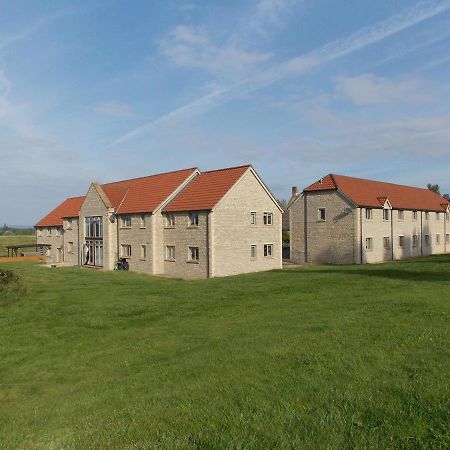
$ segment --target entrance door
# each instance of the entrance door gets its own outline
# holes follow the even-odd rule
[[[84,257],[84,264],[93,266],[102,267],[103,265],[103,240],[86,240],[85,252]]]

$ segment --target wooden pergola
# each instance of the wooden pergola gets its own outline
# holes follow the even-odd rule
[[[20,249],[33,249],[37,252],[39,251],[43,252],[43,251],[48,249],[51,248],[51,244],[17,244],[15,245],[10,245],[6,246],[8,257],[18,257],[19,248]]]

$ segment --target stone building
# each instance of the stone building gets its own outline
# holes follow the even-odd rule
[[[426,189],[330,174],[304,189],[301,194],[294,193],[289,205],[290,214],[291,252],[291,261],[297,263],[372,263],[435,254],[450,253],[450,216],[449,202],[438,194]]]
[[[282,268],[281,249],[281,232],[282,210],[251,165],[205,172],[194,168],[105,184],[92,183],[85,196],[67,199],[35,225],[37,242],[51,245],[48,254],[48,261],[108,270],[114,269],[119,258],[126,258],[132,271],[186,278],[206,278]]]

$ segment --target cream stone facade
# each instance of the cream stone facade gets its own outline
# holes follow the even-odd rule
[[[126,258],[130,270],[143,273],[190,279],[206,278],[282,268],[281,249],[281,210],[275,200],[251,166],[238,168],[224,169],[213,174],[214,179],[211,185],[192,197],[187,189],[203,175],[198,169],[193,170],[167,194],[163,195],[151,211],[127,212],[126,196],[132,197],[131,189],[146,182],[127,180],[125,185],[103,185],[93,182],[84,198],[73,206],[62,208],[61,226],[41,226],[58,218],[58,209],[36,225],[37,242],[51,245],[48,261],[113,271],[119,258]],[[193,202],[191,210],[169,212],[165,209],[187,192],[188,200]],[[221,181],[224,176],[223,193],[212,199],[208,189],[214,190],[214,184]],[[203,195],[211,203],[209,208],[199,209],[196,200]],[[136,200],[128,209],[138,209],[141,201]],[[233,177],[226,171],[233,171]],[[47,229],[51,230],[47,237]],[[160,185],[154,188],[162,189]]]
[[[297,263],[330,263],[334,264],[375,263],[435,254],[450,253],[450,214],[445,199],[430,206],[441,211],[393,208],[388,198],[379,197],[379,206],[361,206],[340,190],[314,186],[314,189],[295,196],[290,203],[291,261]]]

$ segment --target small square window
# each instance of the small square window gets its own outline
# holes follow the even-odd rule
[[[388,221],[390,217],[389,218],[390,214],[389,215],[390,210],[388,209],[383,209],[383,220]]]
[[[189,214],[190,226],[198,226],[199,224],[199,215],[197,212],[193,212]]]
[[[199,262],[199,248],[197,247],[189,247],[188,258],[189,256],[189,261]]]
[[[147,245],[143,245],[145,244],[141,245],[141,260],[146,260],[147,256]]]
[[[399,210],[398,213],[398,219],[400,220],[404,220],[404,212],[403,210]]]
[[[365,212],[366,220],[370,220],[373,219],[373,210],[370,208],[366,208]]]
[[[318,211],[318,220],[321,221],[325,221],[326,219],[326,212],[325,208],[319,208]]]
[[[122,244],[121,247],[121,256],[124,257],[131,257],[131,245],[126,244]]]
[[[131,216],[127,216],[122,216],[121,219],[121,227],[124,228],[130,228],[132,224],[131,220]]]
[[[175,246],[166,246],[166,260],[173,261],[175,261]]]
[[[256,221],[257,213],[255,212],[251,212],[250,217],[250,224],[252,225],[256,225]]]
[[[403,235],[399,236],[399,247],[402,248],[403,248],[405,243],[405,239]]]
[[[365,240],[365,245],[366,251],[372,251],[373,249],[373,238],[371,237],[367,237]]]
[[[263,221],[264,225],[272,225],[273,223],[273,214],[269,212],[264,212],[263,217]]]
[[[166,214],[165,217],[165,226],[168,227],[174,227],[175,225],[175,215],[173,214]]]
[[[257,252],[257,246],[255,245],[251,245],[251,250],[250,248],[251,252],[250,252],[251,254],[251,258],[256,258]]]
[[[273,244],[264,244],[264,257],[272,257],[273,255]]]

